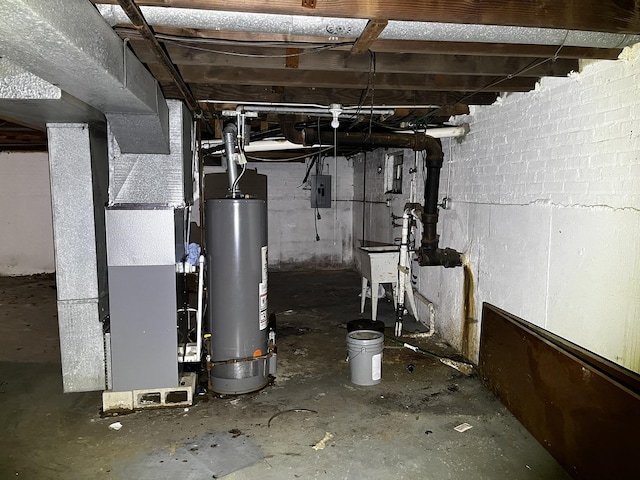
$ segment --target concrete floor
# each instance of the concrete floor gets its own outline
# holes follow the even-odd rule
[[[389,344],[384,350],[383,379],[378,386],[362,387],[352,385],[346,357],[346,322],[359,317],[359,277],[352,271],[270,273],[270,310],[278,313],[278,374],[273,384],[258,392],[237,397],[204,395],[189,409],[148,410],[109,418],[100,417],[101,393],[62,394],[53,276],[0,278],[0,431],[0,478],[57,479],[149,478],[304,479],[562,479],[570,477],[475,377],[468,378],[436,361]],[[393,306],[381,299],[379,318],[390,326],[393,321]],[[436,338],[418,343],[431,350],[452,353]],[[460,434],[453,428],[466,421],[474,428]],[[332,437],[323,449],[312,449],[329,432]],[[315,411],[289,411],[269,420],[276,412],[302,408]],[[117,432],[108,427],[117,420],[124,426]]]

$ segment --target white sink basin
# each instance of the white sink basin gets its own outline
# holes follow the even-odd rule
[[[399,254],[399,246],[393,245],[384,245],[382,246],[360,247],[359,251],[362,275],[364,277],[375,287],[380,283],[395,283],[397,280],[397,269]]]
[[[368,253],[385,252],[399,252],[399,248],[401,248],[397,245],[393,245],[389,244],[391,245],[369,246],[359,247],[361,251],[362,250]]]
[[[382,283],[392,283],[394,294],[394,306],[395,304],[395,294],[398,276],[399,245],[380,245],[378,246],[368,246],[359,248],[358,253],[360,260],[362,279],[361,308],[363,314],[365,306],[367,285],[370,284],[372,301],[372,320],[376,320],[377,315],[378,289],[378,285]]]

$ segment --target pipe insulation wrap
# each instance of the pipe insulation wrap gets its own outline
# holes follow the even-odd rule
[[[396,21],[390,21],[378,38],[389,40],[408,40],[548,45],[606,48],[620,48],[640,42],[640,35],[633,35],[559,29],[512,26],[474,25],[447,23]],[[141,7],[148,24],[154,26],[179,27],[201,29],[331,37],[356,38],[361,35],[367,25],[368,19],[359,19],[230,12],[181,8]],[[98,4],[98,10],[111,26],[122,24],[130,24],[130,20],[119,6]]]

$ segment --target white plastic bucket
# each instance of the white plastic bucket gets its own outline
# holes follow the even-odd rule
[[[380,383],[382,370],[382,360],[384,344],[384,337],[383,333],[371,330],[356,330],[347,334],[348,360],[350,366],[351,382],[357,385],[368,386]]]

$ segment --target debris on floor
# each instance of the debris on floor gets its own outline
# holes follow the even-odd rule
[[[318,442],[314,445],[311,447],[315,450],[323,450],[326,446],[327,442],[334,438],[333,434],[329,432],[327,432],[323,438]]]
[[[318,412],[314,410],[303,408],[298,408],[294,409],[291,409],[285,410],[278,412],[271,417],[268,421],[268,428],[270,428],[272,420],[281,415],[287,413],[295,412],[299,412],[312,413],[317,414]]]
[[[115,422],[109,425],[109,429],[116,431],[119,431],[122,427],[123,425],[119,422]]]
[[[113,478],[120,479],[155,480],[159,478],[178,478],[185,479],[220,478],[233,472],[247,467],[263,459],[262,451],[248,437],[235,428],[230,432],[218,432],[191,439],[186,442],[144,455],[140,455],[117,463],[114,467]]]
[[[470,424],[465,422],[453,428],[455,430],[461,433],[473,428]]]

